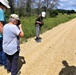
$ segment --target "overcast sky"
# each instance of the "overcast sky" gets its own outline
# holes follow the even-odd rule
[[[72,10],[72,9],[76,11],[76,0],[58,0],[60,1],[59,4],[58,8],[61,9]],[[19,0],[14,0],[17,1]]]
[[[69,10],[67,9],[71,10],[70,9],[76,10],[76,0],[60,0],[60,3],[59,1],[60,6],[58,6],[58,8],[63,9]]]

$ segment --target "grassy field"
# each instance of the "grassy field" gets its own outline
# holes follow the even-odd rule
[[[47,17],[43,20],[44,22],[44,24],[41,30],[41,34],[42,33],[53,28],[54,27],[60,24],[68,21],[76,17],[76,14],[67,15],[67,14],[62,15],[60,14],[56,17],[52,18],[45,16]],[[22,40],[26,41],[26,39],[30,38],[35,36],[35,27],[34,23],[36,18],[37,18],[37,16],[33,16],[28,18],[27,17],[23,18],[21,18],[21,22],[23,26],[23,30],[25,35],[23,39]]]

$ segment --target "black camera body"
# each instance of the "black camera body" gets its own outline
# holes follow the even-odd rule
[[[19,19],[18,22],[17,26],[18,26],[22,23],[21,22]]]

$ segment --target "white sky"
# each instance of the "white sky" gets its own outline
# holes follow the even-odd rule
[[[76,0],[60,0],[59,4],[61,5],[57,7],[61,9],[68,9],[66,10],[70,9],[73,10],[71,9],[76,10]]]

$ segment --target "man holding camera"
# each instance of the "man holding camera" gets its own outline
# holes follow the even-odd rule
[[[19,20],[20,20],[18,15],[16,14],[11,14],[10,16],[9,23],[4,26],[3,29],[3,49],[6,55],[7,65],[7,71],[12,73],[10,74],[13,75],[17,75],[18,71],[18,62],[20,47],[19,42],[19,38],[24,36],[24,33],[22,29],[22,25],[20,24],[18,25]]]

